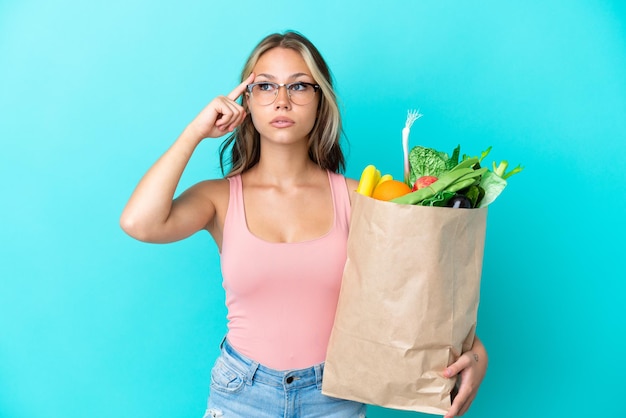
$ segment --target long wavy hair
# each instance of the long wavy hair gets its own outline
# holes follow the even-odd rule
[[[332,81],[332,76],[327,64],[318,50],[307,38],[295,31],[288,31],[282,34],[276,33],[267,36],[255,47],[244,66],[241,75],[242,82],[249,76],[260,57],[266,52],[277,47],[292,49],[300,53],[309,68],[316,83],[320,85],[321,97],[318,107],[316,121],[309,135],[309,141],[308,154],[312,161],[322,168],[335,172],[343,172],[345,168],[345,158],[339,143],[342,133],[342,121]],[[226,176],[231,176],[242,173],[249,169],[259,162],[260,154],[260,135],[254,126],[248,110],[247,95],[243,94],[241,104],[248,113],[245,119],[221,145],[219,150],[220,160],[220,166],[222,173],[226,173],[226,166],[230,166]],[[226,156],[230,150],[230,157]]]

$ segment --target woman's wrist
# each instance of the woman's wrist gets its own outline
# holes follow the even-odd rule
[[[178,139],[193,146],[197,146],[201,141],[207,137],[202,133],[191,124],[184,129],[184,130]]]
[[[473,345],[470,351],[474,361],[479,364],[485,368],[487,367],[488,359],[487,351],[482,342],[478,337],[476,337]]]

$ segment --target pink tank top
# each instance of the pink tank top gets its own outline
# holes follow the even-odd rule
[[[231,345],[242,354],[270,368],[281,370],[306,368],[324,361],[335,313],[345,261],[350,211],[349,195],[344,176],[328,171],[334,206],[334,221],[331,229],[324,235],[316,239],[294,243],[274,243],[265,241],[252,234],[248,229],[243,201],[241,176],[229,177],[230,187],[229,204],[225,220],[221,253],[221,265],[228,312],[228,339]]]

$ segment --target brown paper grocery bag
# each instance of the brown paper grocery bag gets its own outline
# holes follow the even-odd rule
[[[487,209],[461,209],[404,205],[380,201],[354,193],[353,199],[347,258],[334,326],[331,334],[325,366],[322,391],[326,395],[390,408],[444,415],[451,406],[450,394],[456,382],[441,375],[444,369],[472,346],[475,332],[486,226]]]

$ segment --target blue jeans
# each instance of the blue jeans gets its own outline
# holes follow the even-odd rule
[[[211,383],[207,409],[203,418],[365,418],[366,405],[357,402],[329,397],[321,393],[322,378],[324,363],[306,369],[285,371],[280,371],[268,368],[240,354],[225,340],[222,346],[221,354],[216,361],[211,373]]]

